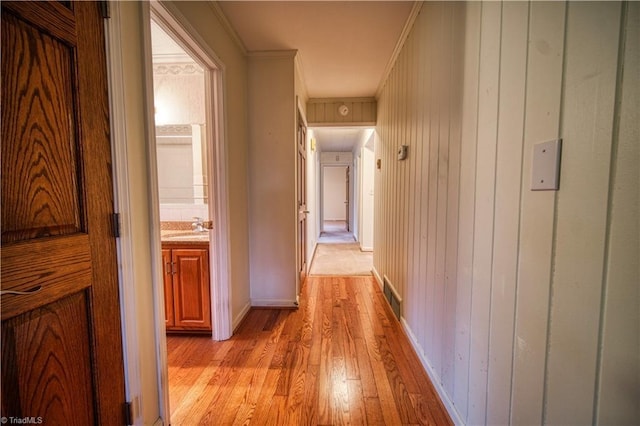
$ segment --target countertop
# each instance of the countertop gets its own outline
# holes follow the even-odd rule
[[[161,239],[162,243],[196,244],[209,243],[209,231],[202,232],[198,232],[179,230],[161,230]]]

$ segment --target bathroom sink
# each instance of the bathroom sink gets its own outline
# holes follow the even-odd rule
[[[162,236],[162,241],[208,241],[209,238],[208,233],[179,232],[177,233],[168,233]]]
[[[188,235],[182,235],[166,236],[165,239],[178,240],[208,240],[208,235],[204,234],[192,234]]]

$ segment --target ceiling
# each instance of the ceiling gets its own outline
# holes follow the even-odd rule
[[[362,97],[374,97],[412,8],[413,2],[401,1],[222,1],[218,4],[248,51],[282,50],[297,49],[309,98]]]
[[[362,139],[365,134],[368,130],[368,128],[356,127],[358,128],[335,128],[324,127],[313,129],[313,136],[316,140],[316,146],[319,151],[339,152],[352,151],[353,147],[357,145]]]
[[[218,4],[248,51],[297,50],[309,98],[374,97],[411,13],[414,2],[408,1],[220,1]],[[362,138],[364,128],[331,129],[323,128],[314,130],[318,151],[351,151]]]
[[[247,51],[296,50],[309,98],[369,97],[375,96],[413,6],[412,1],[220,1],[218,4],[234,29]],[[364,128],[322,128],[314,131],[318,151],[351,151],[362,140]],[[152,45],[154,62],[185,62],[193,59],[156,24],[152,23]]]

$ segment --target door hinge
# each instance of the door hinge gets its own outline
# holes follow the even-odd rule
[[[101,1],[100,2],[100,7],[103,20],[104,19],[109,19],[110,17],[110,7],[109,0],[103,0]]]
[[[131,402],[126,402],[123,404],[123,408],[125,423],[125,425],[132,425],[133,423],[133,407]]]
[[[113,229],[114,237],[116,238],[120,238],[121,234],[120,215],[119,213],[114,213],[112,214],[113,224]]]

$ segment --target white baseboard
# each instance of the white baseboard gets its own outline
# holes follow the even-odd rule
[[[453,402],[449,397],[442,386],[439,376],[435,372],[425,356],[423,351],[410,327],[403,317],[401,319],[401,323],[412,345],[431,381],[446,409],[455,425],[464,426],[465,424],[462,419]]]
[[[243,307],[236,317],[233,320],[232,325],[232,329],[234,332],[244,319],[248,313],[251,307],[251,301],[248,301]]]
[[[259,307],[280,308],[297,308],[298,306],[295,299],[251,299],[251,307]]]
[[[365,247],[361,245],[360,248],[361,251],[366,252],[373,252],[373,247]]]
[[[375,277],[375,278],[381,290],[383,290],[383,280],[378,272],[374,266],[372,269],[373,276]]]

